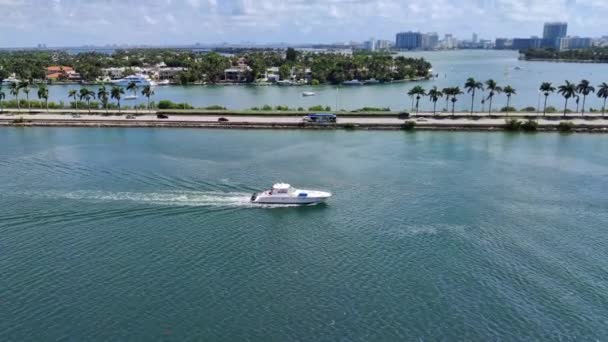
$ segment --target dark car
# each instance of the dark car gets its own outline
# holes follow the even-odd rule
[[[227,122],[230,120],[224,117],[220,117],[219,119],[218,117],[218,122]]]
[[[167,115],[163,114],[158,114],[157,117],[159,119],[168,119],[169,117]]]
[[[398,118],[401,119],[408,119],[410,117],[410,113],[406,112],[402,112],[398,114]]]

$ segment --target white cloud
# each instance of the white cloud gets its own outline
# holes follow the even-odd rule
[[[53,45],[124,43],[141,43],[150,44],[233,41],[286,42],[327,42],[366,39],[370,37],[393,39],[395,32],[407,30],[436,31],[440,33],[451,33],[468,38],[473,31],[484,37],[541,35],[543,21],[568,20],[571,34],[597,36],[608,33],[604,23],[608,13],[608,0],[347,0],[0,0],[0,46],[19,46],[34,45],[41,42]]]

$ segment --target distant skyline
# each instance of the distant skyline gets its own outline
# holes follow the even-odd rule
[[[370,38],[394,40],[396,32],[404,31],[437,32],[441,35],[451,33],[460,38],[469,39],[476,32],[480,39],[493,39],[497,37],[528,37],[532,35],[542,36],[543,23],[547,21],[565,21],[569,23],[568,34],[597,37],[608,34],[604,19],[608,17],[608,0],[436,0],[431,2],[426,0],[28,0],[0,0],[0,47],[32,47],[41,43],[49,46],[66,46],[124,44],[166,45],[199,43],[206,44],[251,42],[260,44],[285,42],[291,44],[330,43],[354,40],[363,41]]]

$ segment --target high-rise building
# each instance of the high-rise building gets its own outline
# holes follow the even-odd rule
[[[559,39],[559,50],[580,49],[586,49],[591,47],[593,42],[592,38],[569,37]]]
[[[442,41],[443,48],[448,49],[452,49],[456,48],[457,44],[457,42],[455,38],[454,38],[452,34],[445,34],[443,42]]]
[[[477,43],[478,41],[478,37],[477,33],[473,33],[472,36],[472,43]]]
[[[393,42],[389,40],[378,40],[376,43],[376,49],[379,50],[386,50],[390,49],[393,44]]]
[[[376,45],[376,41],[373,37],[369,40],[365,42],[364,43],[364,49],[367,50],[372,51],[376,51],[377,46]]]
[[[566,37],[567,35],[568,24],[564,22],[548,22],[544,24],[543,37],[543,43],[544,47],[549,47],[559,49],[560,45],[560,39]]]
[[[433,32],[429,33],[427,33],[422,35],[422,39],[421,48],[427,50],[432,50],[437,48],[439,43],[439,37],[437,33]]]
[[[419,32],[415,32],[410,31],[406,32],[401,32],[396,35],[396,40],[395,47],[398,49],[406,49],[410,50],[414,49],[418,49],[422,47],[422,34]]]

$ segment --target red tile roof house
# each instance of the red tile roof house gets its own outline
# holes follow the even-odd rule
[[[66,66],[49,66],[46,70],[46,79],[55,81],[60,80],[78,81],[81,80],[80,74],[76,72],[72,67]]]

